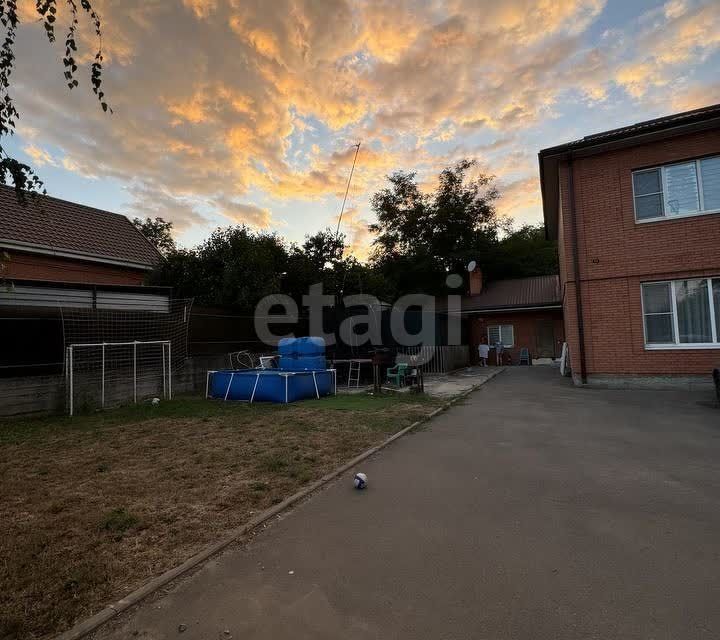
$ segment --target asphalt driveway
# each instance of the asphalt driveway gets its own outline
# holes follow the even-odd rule
[[[181,638],[318,639],[501,639],[720,638],[720,410],[710,406],[711,396],[635,391],[578,390],[557,376],[556,370],[537,368],[506,371],[414,435],[404,437],[362,466],[371,483],[365,493],[352,490],[349,477],[341,479],[262,531],[251,543],[233,548],[173,588],[99,631],[98,638],[178,638],[180,625],[186,625]]]

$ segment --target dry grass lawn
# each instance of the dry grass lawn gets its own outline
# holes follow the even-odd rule
[[[341,396],[287,406],[228,404],[185,397],[156,407],[143,406],[72,418],[0,420],[0,639],[43,638],[58,633],[183,560],[247,521],[253,514],[276,503],[348,459],[430,412],[435,403],[419,396]]]

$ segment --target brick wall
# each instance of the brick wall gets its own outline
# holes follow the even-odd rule
[[[640,224],[635,223],[632,190],[632,170],[720,153],[720,130],[690,135],[574,160],[573,169],[579,255],[579,264],[585,333],[587,371],[589,375],[709,375],[713,363],[720,362],[720,349],[692,349],[649,351],[645,350],[641,301],[640,283],[655,280],[720,275],[720,213]],[[569,215],[568,168],[566,164],[560,168],[560,270],[564,299],[565,321],[573,371],[579,373],[580,368],[572,246],[572,221]]]
[[[528,348],[532,357],[537,358],[537,342],[536,333],[538,321],[549,321],[553,323],[555,348],[555,356],[559,357],[564,335],[563,319],[561,310],[534,310],[523,312],[512,312],[474,316],[470,318],[470,349],[472,361],[477,363],[478,359],[477,346],[483,338],[487,338],[487,330],[489,326],[513,324],[514,341],[515,345],[507,350],[511,354],[513,364],[518,364],[520,349],[524,347]],[[491,347],[490,363],[495,364],[494,351]]]
[[[52,256],[13,251],[7,251],[10,260],[4,261],[5,269],[1,274],[4,279],[24,279],[45,281],[101,284],[142,285],[147,272],[135,269],[98,263]]]

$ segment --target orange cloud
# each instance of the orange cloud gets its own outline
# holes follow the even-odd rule
[[[672,83],[678,78],[680,65],[704,60],[711,54],[720,49],[720,4],[716,2],[692,6],[680,0],[672,0],[665,4],[662,11],[650,15],[653,19],[648,27],[637,35],[637,49],[640,54],[638,58],[630,62],[619,65],[615,78],[616,82],[622,86],[635,98],[643,97],[651,89],[664,87]]]
[[[243,224],[260,229],[266,229],[272,226],[275,222],[269,210],[252,204],[238,202],[224,197],[215,200],[213,204],[217,207],[220,213],[234,223]]]
[[[203,19],[209,17],[209,15],[216,11],[218,7],[218,0],[182,0],[184,6],[194,12],[197,17]]]
[[[213,119],[217,120],[219,114],[225,111],[234,111],[240,114],[251,114],[253,110],[253,99],[231,88],[221,85],[212,85],[204,83],[196,87],[191,95],[186,98],[168,102],[168,112],[178,117],[172,124],[180,124],[183,120],[195,124]]]
[[[500,192],[501,196],[498,202],[498,212],[501,216],[524,219],[529,211],[537,210],[540,206],[541,200],[538,178],[534,175],[532,175],[512,181],[500,186]]]
[[[253,29],[247,35],[247,41],[262,55],[272,59],[276,59],[279,57],[280,49],[276,36],[272,33],[268,31],[260,29]]]
[[[541,137],[540,123],[552,122],[562,104],[572,99],[586,105],[612,102],[619,93],[629,106],[667,101],[667,87],[684,87],[669,98],[678,109],[710,101],[715,94],[691,75],[694,67],[720,49],[720,3],[709,0],[672,0],[598,37],[587,30],[605,7],[602,0],[304,0],[93,0],[103,19],[107,96],[115,112],[112,118],[103,114],[91,95],[66,91],[56,76],[62,71],[49,63],[58,52],[47,46],[41,26],[30,21],[19,34],[17,97],[26,131],[37,131],[34,137],[20,133],[36,165],[55,161],[43,148],[59,148],[64,167],[81,175],[115,179],[138,195],[138,211],[144,203],[186,228],[207,223],[205,211],[265,228],[280,224],[266,209],[249,202],[249,193],[261,193],[263,203],[341,198],[345,188],[355,140],[363,139],[353,186],[348,227],[354,252],[367,240],[368,198],[394,169],[413,169],[428,186],[439,169],[462,156],[479,157],[482,169],[495,174],[505,187],[500,212],[517,216],[538,215],[535,145]],[[82,26],[83,55],[93,52],[93,31]],[[33,0],[20,4],[25,19],[36,15]]]
[[[672,101],[672,110],[679,112],[698,108],[712,104],[720,103],[720,82],[708,85],[695,85],[684,91],[673,96]]]
[[[655,32],[643,39],[641,45],[651,48],[654,59],[661,65],[670,65],[686,62],[696,56],[702,57],[720,47],[720,5],[713,3],[691,9],[681,2],[673,2],[665,4],[665,14],[669,21],[665,28],[663,36]]]
[[[308,169],[301,171],[286,171],[282,173],[260,177],[262,188],[274,196],[285,199],[293,198],[310,200],[329,195],[341,196],[344,194],[355,151],[354,146],[348,145],[344,150],[332,153],[329,157],[314,156]],[[361,147],[351,185],[353,194],[366,193],[368,189],[382,181],[386,174],[407,165],[400,155],[387,151],[378,151],[368,147]],[[418,159],[424,155],[417,154]]]
[[[56,165],[56,162],[49,152],[33,144],[23,147],[23,150],[32,160],[34,164],[38,166],[49,165]]]

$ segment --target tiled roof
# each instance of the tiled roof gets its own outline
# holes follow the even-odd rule
[[[475,296],[465,296],[462,301],[462,311],[478,311],[494,309],[512,309],[560,305],[562,301],[558,274],[524,278],[493,281],[485,285],[481,293]]]
[[[539,152],[539,167],[544,219],[547,237],[554,239],[558,238],[559,200],[559,167],[561,162],[567,159],[568,155],[587,156],[615,149],[649,143],[653,141],[668,140],[676,136],[720,129],[720,103],[697,109],[640,122],[627,126],[589,135],[581,139],[544,149]]]
[[[586,147],[656,131],[669,129],[678,126],[720,117],[720,103],[693,110],[669,115],[602,132],[591,134],[580,139],[541,151],[540,156],[561,151]]]
[[[13,187],[0,185],[0,246],[10,246],[27,250],[49,250],[86,259],[126,264],[143,268],[152,267],[162,259],[158,251],[133,225],[126,216],[47,196],[39,196],[35,199],[28,197],[26,206],[20,205]]]

